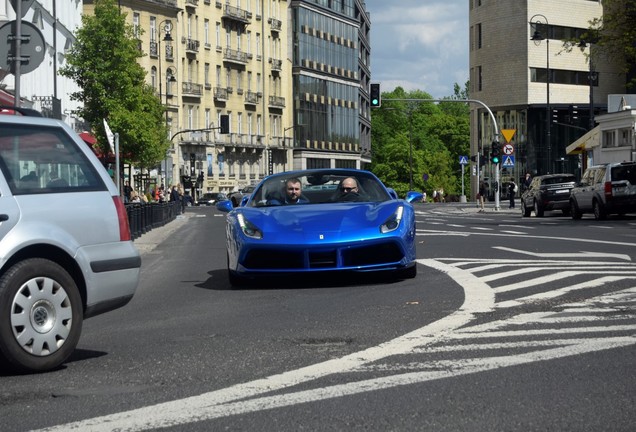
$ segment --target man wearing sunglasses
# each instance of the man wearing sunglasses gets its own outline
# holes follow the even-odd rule
[[[337,201],[360,201],[359,189],[358,184],[356,179],[352,177],[349,177],[342,180],[339,186],[339,193]]]

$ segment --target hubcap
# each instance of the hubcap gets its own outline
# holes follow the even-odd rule
[[[44,356],[52,354],[62,346],[68,337],[72,326],[72,311],[71,302],[66,291],[57,281],[46,277],[38,277],[28,281],[21,286],[14,297],[11,307],[11,325],[15,339],[20,346],[28,353],[39,356]]]

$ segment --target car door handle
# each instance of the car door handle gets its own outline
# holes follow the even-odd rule
[[[0,214],[0,222],[7,221],[9,218],[8,214]]]

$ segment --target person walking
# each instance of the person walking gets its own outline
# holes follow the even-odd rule
[[[509,206],[510,210],[511,209],[515,208],[515,196],[518,189],[516,183],[512,180],[511,179],[508,185]]]
[[[483,212],[485,211],[484,206],[486,190],[486,183],[483,181],[481,181],[479,186],[478,197],[480,209],[479,212]]]

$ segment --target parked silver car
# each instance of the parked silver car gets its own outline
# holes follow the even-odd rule
[[[572,219],[580,219],[584,213],[592,213],[597,220],[603,219],[612,214],[619,214],[636,213],[636,162],[622,162],[593,166],[588,168],[585,172],[579,183],[571,192],[569,201],[571,210]]]
[[[115,184],[92,151],[69,126],[61,121],[39,117],[25,111],[25,115],[0,115],[0,368],[28,371],[45,371],[61,365],[73,352],[79,340],[83,319],[126,305],[131,300],[138,284],[141,258],[131,239],[126,211]]]

